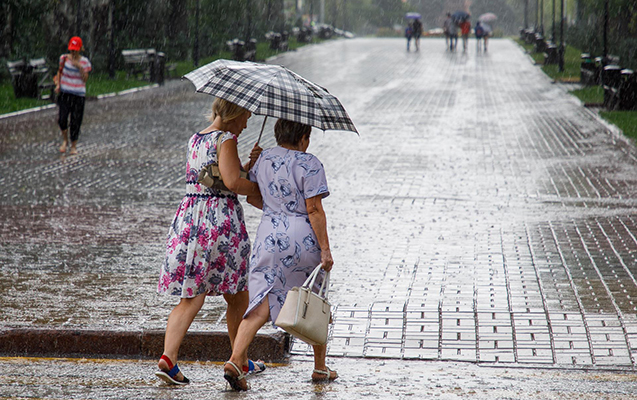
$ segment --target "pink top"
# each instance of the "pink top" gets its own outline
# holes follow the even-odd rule
[[[86,93],[86,85],[81,76],[80,70],[74,66],[70,58],[70,55],[67,54],[60,57],[59,65],[62,70],[60,82],[60,90],[61,92],[73,94],[78,96],[85,97]],[[80,61],[81,66],[85,72],[91,72],[92,66],[88,58],[81,56]]]

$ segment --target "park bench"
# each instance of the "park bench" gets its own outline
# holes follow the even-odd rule
[[[233,54],[233,60],[238,61],[250,61],[255,62],[256,60],[257,40],[253,38],[249,40],[247,44],[243,41],[237,38],[227,41],[226,44],[228,48]]]
[[[604,67],[602,73],[602,78],[604,94],[603,101],[604,107],[609,110],[614,110],[618,108],[619,98],[619,89],[621,84],[622,78],[621,72],[622,70],[620,66],[611,64]]]
[[[312,41],[312,38],[313,34],[311,29],[307,27],[303,27],[301,28],[295,27],[292,32],[298,42],[303,43],[308,43]]]
[[[141,75],[141,80],[150,80],[151,74],[151,69],[154,66],[156,55],[155,49],[126,49],[121,51],[124,59],[124,63],[127,73],[127,80],[132,76],[136,79]]]
[[[544,65],[551,65],[558,64],[559,62],[559,50],[558,46],[551,42],[547,42],[546,44],[544,54],[543,52],[544,58]]]
[[[617,95],[618,98],[617,109],[624,111],[637,109],[637,76],[632,69],[622,69],[619,88]]]
[[[598,84],[597,78],[598,74],[596,65],[594,61],[589,53],[581,53],[580,76],[580,83],[589,86]]]
[[[287,31],[281,33],[270,31],[265,34],[266,39],[270,42],[270,49],[281,51],[288,51],[288,43],[289,35]]]
[[[533,44],[535,41],[535,35],[536,33],[534,29],[533,28],[529,28],[525,30],[524,31],[524,40],[526,44]]]
[[[29,60],[8,61],[6,64],[9,71],[14,92],[16,98],[27,97],[54,101],[55,96],[54,91],[55,85],[50,74],[45,58],[38,58]]]
[[[330,25],[324,24],[320,24],[315,27],[315,29],[317,32],[317,36],[322,39],[329,39],[333,37],[334,33],[334,28]]]
[[[544,53],[546,50],[546,43],[543,36],[539,33],[536,33],[535,36],[534,42],[535,48],[535,52],[538,53]]]
[[[141,79],[156,83],[163,84],[165,77],[174,77],[176,70],[176,63],[166,64],[166,54],[158,51],[152,49],[128,49],[122,50],[122,54],[128,78],[132,76],[136,79]]]

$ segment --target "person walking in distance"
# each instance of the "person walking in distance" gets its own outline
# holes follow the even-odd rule
[[[422,21],[421,23],[420,19],[415,19],[412,24],[414,40],[416,49],[416,51],[419,51],[419,48],[420,38],[422,34],[423,28]]]
[[[451,36],[452,26],[454,23],[451,18],[451,14],[447,12],[446,17],[446,18],[443,24],[443,32],[444,32],[447,49],[452,50],[453,50],[453,42]]]
[[[413,34],[413,29],[411,21],[407,26],[405,30],[405,36],[407,40],[407,51],[410,51],[410,44]]]
[[[82,40],[79,36],[75,36],[70,39],[68,46],[69,53],[60,56],[58,72],[54,79],[55,85],[55,92],[58,96],[59,115],[58,124],[61,131],[63,142],[59,149],[60,153],[66,153],[67,149],[70,143],[70,154],[73,155],[77,154],[77,143],[83,118],[86,92],[86,83],[88,79],[89,73],[92,69],[91,63],[87,57],[81,55],[80,52],[83,48]],[[70,117],[70,139],[69,136],[69,115]]]
[[[462,39],[463,47],[463,51],[467,52],[468,41],[469,35],[471,31],[471,24],[469,20],[469,18],[465,19],[462,23],[461,21],[460,27]]]

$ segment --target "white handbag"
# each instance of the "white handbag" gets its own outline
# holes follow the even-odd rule
[[[322,345],[327,343],[328,329],[331,312],[331,306],[327,299],[328,295],[329,280],[330,272],[326,273],[318,294],[312,291],[316,279],[322,266],[318,265],[313,271],[301,287],[294,287],[288,293],[283,306],[276,320],[275,325],[280,327],[292,335],[311,345]]]

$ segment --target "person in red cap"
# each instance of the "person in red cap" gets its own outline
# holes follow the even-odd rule
[[[83,47],[81,37],[74,36],[70,40],[68,46],[69,53],[61,55],[59,63],[59,70],[54,80],[56,85],[55,91],[58,95],[59,114],[58,123],[62,133],[63,142],[59,149],[61,153],[66,153],[69,143],[69,115],[70,117],[70,155],[77,154],[77,142],[79,137],[81,124],[83,118],[86,89],[86,82],[92,66],[88,58],[84,57],[80,53]]]

